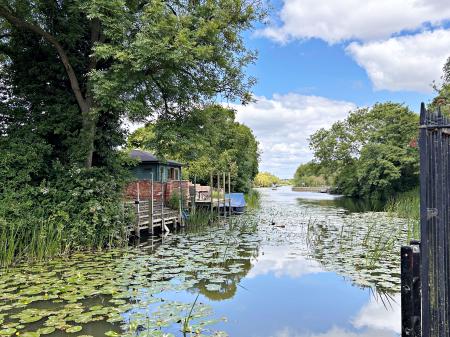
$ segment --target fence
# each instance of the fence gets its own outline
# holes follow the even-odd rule
[[[420,221],[421,231],[420,252],[417,244],[402,248],[402,336],[443,337],[449,337],[450,312],[449,307],[450,255],[450,225],[449,221],[450,193],[450,124],[449,119],[442,115],[440,111],[428,112],[422,103],[420,119],[420,135],[419,139],[420,159]]]

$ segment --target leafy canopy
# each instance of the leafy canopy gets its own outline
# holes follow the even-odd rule
[[[310,146],[314,153],[315,161],[329,177],[335,174],[336,186],[339,191],[345,194],[355,196],[362,196],[383,197],[395,192],[407,190],[414,186],[418,183],[418,152],[415,146],[418,130],[418,115],[401,104],[388,102],[375,104],[372,108],[365,108],[354,111],[343,121],[336,122],[329,130],[320,129],[310,137]]]
[[[147,149],[166,159],[173,159],[187,164],[185,172],[192,181],[195,177],[198,182],[209,183],[210,173],[231,172],[233,186],[235,190],[247,191],[250,187],[252,181],[258,171],[258,163],[259,157],[258,144],[251,130],[246,126],[235,121],[235,111],[218,105],[212,105],[201,109],[194,109],[190,113],[174,118],[161,118],[143,128],[137,130],[129,137],[128,142],[129,147]]]

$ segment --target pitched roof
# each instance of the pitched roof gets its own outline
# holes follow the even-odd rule
[[[183,164],[172,160],[161,160],[151,153],[149,152],[135,149],[130,152],[129,156],[134,159],[138,159],[143,163],[157,163],[168,164],[176,166],[183,166]]]

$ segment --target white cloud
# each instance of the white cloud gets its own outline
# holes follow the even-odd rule
[[[385,89],[393,91],[406,90],[425,92],[432,92],[431,85],[433,81],[439,81],[442,72],[442,68],[450,54],[450,30],[445,30],[441,29],[432,32],[428,31],[413,35],[394,37],[384,41],[361,43],[354,42],[349,45],[346,50],[357,62],[361,67],[365,69],[374,86],[378,90]]]
[[[353,103],[344,101],[337,101],[317,96],[310,96],[291,93],[284,95],[275,94],[272,98],[256,97],[257,102],[245,106],[237,105],[232,105],[237,111],[237,119],[251,128],[260,143],[262,153],[260,171],[268,171],[286,178],[292,177],[298,165],[312,159],[312,154],[308,145],[308,137],[317,130],[323,127],[328,127],[336,121],[345,118],[349,111],[357,108]]]
[[[371,329],[359,332],[349,331],[345,329],[338,327],[333,327],[333,328],[323,333],[295,333],[291,329],[285,328],[277,333],[272,337],[393,337],[393,333],[389,331],[383,330],[375,330]]]
[[[375,329],[390,330],[400,334],[401,332],[401,309],[400,304],[401,300],[400,295],[395,295],[393,299],[385,299],[385,303],[383,303],[382,299],[371,297],[370,301],[363,307],[353,321],[353,325],[357,328],[369,327]]]
[[[275,337],[392,337],[401,334],[401,318],[400,295],[395,295],[389,304],[385,302],[386,306],[383,303],[380,298],[371,297],[368,303],[362,307],[357,316],[353,319],[351,323],[354,329],[347,329],[337,326],[332,327],[329,331],[319,333],[311,332],[297,332],[289,328],[283,328],[272,336]]]
[[[278,277],[288,276],[294,278],[298,278],[305,275],[311,274],[315,274],[323,272],[323,269],[317,261],[306,258],[302,256],[292,256],[292,249],[288,249],[285,247],[275,247],[269,246],[263,248],[264,254],[261,253],[258,257],[258,263],[252,268],[246,278],[253,278],[257,276],[264,275],[271,273]]]
[[[414,30],[422,28],[424,23],[430,23],[437,27],[450,17],[450,7],[447,0],[312,0],[284,0],[279,16],[280,26],[272,25],[258,33],[277,41],[285,42],[291,39],[300,39],[319,38],[331,43],[335,43],[352,39],[369,40],[388,38],[393,34],[406,30]]]

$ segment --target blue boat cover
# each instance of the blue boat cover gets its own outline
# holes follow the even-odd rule
[[[246,206],[246,202],[243,193],[230,193],[232,194],[227,194],[226,193],[225,198],[230,198],[231,200],[231,207],[244,207]]]

